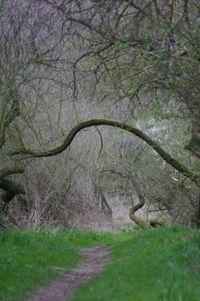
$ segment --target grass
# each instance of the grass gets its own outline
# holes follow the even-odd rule
[[[81,288],[69,301],[181,301],[199,301],[200,291],[199,281],[200,277],[200,230],[173,227],[155,230],[151,230],[126,232],[126,231],[116,234],[85,231],[59,231],[55,233],[48,231],[35,232],[31,231],[9,230],[0,232],[0,301],[22,301],[36,286],[43,285],[59,275],[58,268],[71,269],[80,259],[77,253],[77,248],[94,246],[111,246],[113,250],[110,256],[110,262],[104,272]]]
[[[108,245],[116,243],[122,239],[124,239],[130,234],[122,235],[115,235],[100,233],[80,231],[59,231],[55,233],[48,231],[39,231],[39,232],[15,230],[0,231],[0,301],[19,301],[24,300],[25,296],[30,294],[31,291],[37,286],[44,285],[59,275],[59,268],[63,268],[67,270],[71,269],[78,262],[80,258],[77,253],[77,248],[82,247],[88,247],[96,245]]]
[[[166,228],[155,230],[149,230],[141,232],[137,232],[130,238],[114,246],[110,264],[104,272],[95,279],[82,287],[69,301],[148,301],[200,301],[200,231],[186,229],[179,227],[172,228]]]

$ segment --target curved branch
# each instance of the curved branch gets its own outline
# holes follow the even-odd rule
[[[130,125],[111,120],[103,119],[90,119],[92,120],[85,121],[80,123],[71,129],[71,130],[61,145],[58,146],[47,151],[40,152],[28,150],[25,151],[23,150],[16,151],[12,153],[13,155],[20,154],[28,154],[34,157],[47,157],[56,155],[62,152],[67,149],[79,131],[86,128],[93,126],[100,126],[104,125],[119,128],[126,131],[131,133],[140,138],[153,148],[154,151],[158,153],[163,160],[164,160],[174,168],[192,181],[197,185],[200,186],[200,175],[195,174],[164,150],[157,142],[152,139],[147,135],[140,130]]]
[[[4,178],[6,177],[13,174],[22,173],[26,170],[24,169],[26,168],[18,166],[20,167],[11,168],[7,168],[0,170],[0,189],[2,189],[6,191],[2,196],[2,201],[6,202],[5,203],[5,204],[10,202],[17,194],[25,194],[25,191],[23,187],[19,184],[18,184],[11,180]]]
[[[97,127],[96,130],[99,136],[100,140],[100,149],[98,155],[98,161],[100,157],[103,149],[103,138],[101,133],[99,129]]]
[[[133,179],[133,183],[137,194],[139,199],[139,203],[135,205],[130,209],[129,213],[129,217],[138,225],[143,229],[146,229],[147,227],[147,226],[143,220],[138,216],[136,216],[136,211],[137,211],[142,208],[145,204],[145,199],[142,193],[140,188],[139,183],[134,180]]]
[[[104,170],[107,172],[118,175],[123,178],[127,179],[131,181],[134,187],[139,199],[139,203],[135,205],[134,206],[133,199],[132,200],[132,208],[130,208],[129,212],[129,216],[131,220],[135,222],[140,228],[144,229],[148,228],[147,227],[144,221],[138,216],[136,216],[136,211],[137,211],[142,208],[145,204],[145,199],[141,191],[139,184],[134,178],[134,177],[127,175],[125,175],[119,171],[113,170]]]
[[[25,190],[24,189],[20,184],[16,184],[14,181],[3,178],[0,178],[0,188],[10,192],[11,193],[15,195],[18,194],[25,194]]]

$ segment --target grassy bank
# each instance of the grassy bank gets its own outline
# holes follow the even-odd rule
[[[103,273],[80,289],[69,301],[148,301],[200,301],[200,231],[185,229],[178,227],[153,230],[149,230],[142,232],[135,233],[133,237],[113,247],[112,262]]]
[[[13,230],[15,231],[7,231],[0,232],[0,301],[22,301],[27,293],[32,291],[36,286],[46,284],[52,279],[57,277],[61,271],[71,269],[80,259],[77,253],[77,248],[82,247],[87,247],[95,245],[106,245],[113,244],[122,239],[122,235],[100,234],[92,232],[70,231],[60,231],[56,233],[40,231],[40,232]]]

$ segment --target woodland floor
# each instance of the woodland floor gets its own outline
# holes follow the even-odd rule
[[[96,247],[92,248],[84,248],[79,251],[81,256],[83,257],[81,262],[79,263],[77,267],[70,272],[63,274],[61,278],[57,280],[52,282],[49,286],[39,288],[34,294],[27,299],[27,301],[66,301],[80,286],[96,276],[97,275],[102,272],[106,263],[106,255],[110,252],[110,248],[100,247]]]

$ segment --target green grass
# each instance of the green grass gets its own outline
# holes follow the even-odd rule
[[[103,273],[82,287],[69,301],[200,301],[200,231],[196,230],[186,229],[179,227],[173,227],[154,230],[140,231],[136,232],[133,236],[113,247],[113,252],[111,256],[111,262]]]
[[[31,231],[9,230],[0,232],[0,301],[21,301],[38,286],[47,284],[52,279],[58,277],[58,268],[71,269],[80,259],[77,253],[77,248],[95,246],[111,246],[113,251],[109,258],[110,262],[104,272],[81,288],[71,299],[71,301],[200,301],[200,230],[172,227],[162,229],[141,231],[136,229],[131,232],[122,232],[117,234],[101,233],[86,231],[59,231],[55,233],[44,231],[35,232]]]
[[[74,231],[59,231],[56,233],[45,231],[38,232],[14,230],[9,230],[0,232],[0,301],[19,301],[24,300],[24,296],[28,295],[37,286],[46,284],[52,279],[58,277],[58,268],[63,268],[67,270],[71,269],[80,259],[77,253],[77,247],[87,247],[97,245],[106,245],[113,244],[121,240],[123,235],[100,234],[94,232]],[[125,234],[124,238],[129,234]]]

